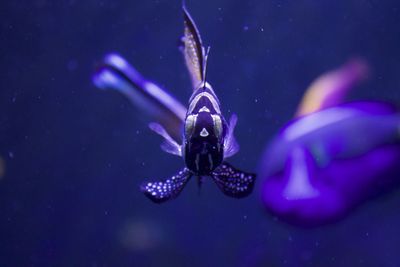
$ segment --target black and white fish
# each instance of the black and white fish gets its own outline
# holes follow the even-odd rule
[[[154,202],[162,202],[175,197],[179,194],[189,179],[193,176],[197,176],[200,183],[203,176],[211,176],[223,193],[229,196],[238,198],[246,196],[251,193],[255,180],[255,175],[238,170],[224,160],[234,155],[239,149],[233,134],[237,119],[236,115],[232,115],[228,124],[222,114],[219,101],[212,87],[206,80],[206,74],[207,58],[209,50],[205,50],[202,44],[199,32],[190,15],[184,7],[184,35],[182,39],[183,45],[182,49],[188,70],[191,76],[193,88],[193,93],[190,99],[184,124],[183,144],[179,144],[171,138],[161,125],[156,123],[150,124],[150,128],[164,138],[163,150],[172,154],[183,157],[186,166],[180,172],[168,179],[156,182],[149,182],[141,186],[141,190]]]

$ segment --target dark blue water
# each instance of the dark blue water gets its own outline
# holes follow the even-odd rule
[[[303,230],[283,223],[264,212],[257,189],[249,198],[238,200],[225,197],[208,178],[199,193],[195,181],[190,182],[178,199],[162,205],[153,204],[139,192],[138,185],[145,180],[167,177],[183,166],[182,160],[162,152],[159,148],[160,138],[147,130],[145,118],[118,93],[98,91],[89,80],[97,63],[106,52],[115,51],[123,55],[146,76],[168,89],[185,104],[190,95],[190,83],[177,45],[183,26],[180,1],[57,1],[35,0],[31,1],[2,1],[0,6],[0,155],[5,163],[5,173],[0,180],[0,266],[399,266],[398,249],[400,245],[400,199],[398,191],[366,204],[340,223],[311,230]],[[293,114],[300,98],[309,83],[321,73],[339,66],[353,56],[364,57],[372,67],[371,78],[356,90],[352,98],[389,100],[400,104],[400,4],[396,1],[260,1],[188,1],[187,5],[199,27],[205,44],[211,46],[208,77],[220,99],[225,113],[236,112],[239,118],[236,134],[242,151],[230,161],[244,170],[255,170],[264,145]]]

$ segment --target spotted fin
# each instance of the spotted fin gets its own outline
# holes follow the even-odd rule
[[[192,175],[190,171],[186,168],[185,168],[177,174],[168,179],[156,182],[150,182],[146,183],[141,186],[141,191],[151,200],[156,203],[162,203],[168,200],[176,198],[180,193]]]
[[[183,5],[184,21],[184,35],[182,38],[182,42],[183,44],[182,49],[187,67],[191,77],[193,88],[194,90],[198,88],[199,84],[200,84],[204,81],[205,57],[205,53],[204,49],[199,32],[194,22],[186,8]]]
[[[236,169],[227,162],[223,162],[211,175],[214,180],[222,192],[227,195],[231,197],[240,198],[248,196],[252,192],[256,178],[256,174],[246,173]]]

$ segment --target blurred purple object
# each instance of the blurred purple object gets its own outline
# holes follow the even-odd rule
[[[293,224],[307,226],[317,226],[337,220],[348,214],[350,210],[372,196],[388,190],[400,181],[400,115],[390,105],[376,102],[361,102],[346,104],[324,110],[290,122],[271,143],[262,159],[262,170],[260,175],[264,181],[262,188],[262,199],[268,210],[283,220]]]
[[[346,95],[354,84],[365,76],[368,67],[360,61],[352,61],[339,69],[323,75],[308,89],[297,113],[300,117],[289,122],[272,141],[265,151],[260,163],[260,176],[263,181],[261,192],[263,202],[268,211],[282,220],[291,224],[307,227],[314,227],[337,221],[347,215],[350,211],[370,198],[388,191],[400,183],[400,113],[394,106],[387,103],[373,101],[342,104]]]
[[[110,89],[115,90],[123,94],[131,101],[133,105],[137,107],[144,113],[148,115],[150,120],[160,123],[174,139],[180,141],[182,138],[181,128],[186,114],[186,108],[170,94],[166,90],[162,89],[154,83],[142,77],[140,73],[123,58],[116,54],[106,55],[101,65],[93,76],[93,82],[99,89]]]
[[[388,190],[400,181],[400,114],[390,105],[377,102],[360,102],[346,104],[324,110],[290,122],[271,143],[263,156],[260,176],[265,179],[262,188],[262,200],[268,210],[281,219],[295,225],[308,226],[316,226],[335,221],[348,214],[350,210],[372,196]]]

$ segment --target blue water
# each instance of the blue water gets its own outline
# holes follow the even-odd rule
[[[90,78],[96,65],[106,52],[115,51],[124,56],[143,74],[169,90],[185,104],[190,96],[190,81],[177,45],[183,26],[180,1],[56,1],[36,0],[32,1],[1,1],[0,6],[0,156],[5,162],[5,173],[0,179],[0,266],[328,266],[400,266],[398,251],[400,244],[400,197],[398,191],[362,206],[340,223],[311,230],[305,230],[290,226],[267,214],[259,201],[258,186],[251,196],[242,200],[231,199],[222,194],[211,180],[207,178],[200,192],[193,179],[177,199],[163,205],[155,205],[140,193],[138,187],[141,181],[169,177],[184,165],[182,160],[159,150],[160,138],[150,132],[146,125],[147,120],[118,93],[98,91],[91,83]],[[239,117],[236,135],[242,150],[230,161],[243,170],[256,170],[264,145],[293,114],[301,96],[309,83],[321,73],[339,66],[353,56],[364,57],[372,67],[370,78],[352,94],[352,99],[380,99],[400,103],[400,34],[400,4],[396,1],[260,1],[218,1],[187,1],[187,5],[200,30],[204,43],[211,46],[208,68],[208,77],[220,99],[225,115],[235,111]]]

